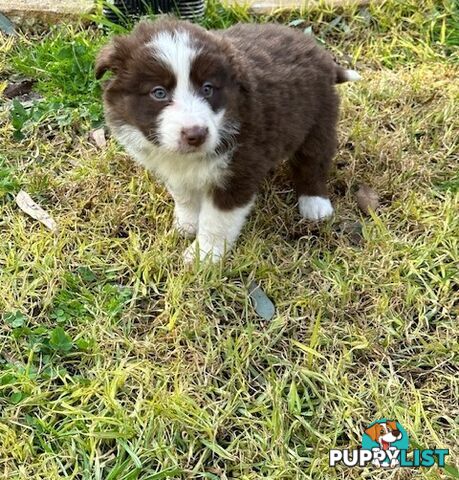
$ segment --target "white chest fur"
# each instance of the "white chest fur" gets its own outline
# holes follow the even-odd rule
[[[112,128],[114,135],[136,161],[155,173],[165,183],[175,189],[182,190],[207,192],[212,186],[222,185],[228,172],[229,155],[212,156],[204,154],[195,154],[191,153],[182,155],[168,151],[149,142],[140,130],[130,125],[124,125]]]

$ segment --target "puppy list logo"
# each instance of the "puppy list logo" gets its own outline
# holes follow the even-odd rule
[[[445,467],[445,457],[449,454],[449,450],[445,449],[428,449],[420,450],[418,449],[408,452],[409,444],[409,438],[407,433],[400,423],[396,421],[384,419],[380,419],[370,424],[364,432],[362,439],[362,448],[351,450],[347,449],[343,450],[336,449],[330,450],[329,461],[329,465],[333,467],[340,463],[347,466],[352,467],[358,466],[363,467],[370,463],[377,467],[389,468],[402,467],[432,467],[436,462],[439,467]]]

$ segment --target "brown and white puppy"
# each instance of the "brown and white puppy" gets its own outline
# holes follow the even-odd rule
[[[162,20],[140,23],[131,34],[114,38],[99,54],[96,65],[96,75],[99,79],[108,69],[114,73],[105,85],[104,98],[106,119],[114,135],[135,160],[154,172],[164,182],[175,201],[175,227],[185,235],[196,235],[196,241],[185,251],[185,260],[191,260],[199,249],[200,258],[209,257],[216,261],[235,242],[250,210],[260,184],[270,170],[283,159],[290,159],[294,182],[299,196],[299,211],[304,218],[318,221],[334,213],[327,195],[326,181],[329,167],[336,150],[336,128],[339,101],[334,84],[360,78],[356,72],[338,67],[328,53],[317,45],[313,38],[288,27],[276,25],[238,25],[223,31],[207,31],[196,25],[172,19]]]
[[[376,423],[372,426],[366,429],[365,432],[373,441],[379,443],[381,450],[388,450],[393,442],[401,439],[402,435],[397,426],[395,421],[389,420],[383,423]]]
[[[392,446],[393,443],[402,438],[402,434],[398,429],[396,421],[388,420],[386,422],[380,423],[376,423],[364,431],[375,443],[376,441],[379,445],[379,449],[372,449],[375,450],[381,450],[385,451],[390,450],[395,457],[391,459],[389,466],[393,468],[400,465],[395,452],[399,450]],[[379,467],[381,464],[379,460],[375,459],[373,462],[374,465]]]

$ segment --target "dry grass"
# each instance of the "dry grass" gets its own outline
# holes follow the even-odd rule
[[[347,26],[324,31],[333,13],[316,9],[307,19],[338,57],[356,64],[365,79],[361,83],[341,86],[340,149],[330,187],[337,210],[335,220],[318,226],[299,222],[294,194],[283,171],[267,182],[235,251],[223,265],[190,270],[181,264],[181,253],[188,243],[171,230],[172,201],[144,170],[137,168],[113,141],[102,154],[86,140],[91,115],[58,128],[50,108],[24,127],[25,139],[14,142],[8,104],[4,104],[0,127],[0,310],[3,314],[0,336],[0,475],[1,479],[139,479],[188,478],[227,479],[444,478],[448,472],[432,469],[404,469],[393,472],[328,467],[328,449],[358,447],[365,425],[380,417],[395,417],[421,447],[451,448],[448,464],[457,466],[459,376],[458,309],[458,162],[459,112],[458,55],[454,35],[458,22],[447,2],[386,2],[383,6],[369,9],[370,17],[356,16],[356,9],[342,12]],[[61,225],[56,237],[20,212],[12,199],[20,187],[28,191]],[[3,80],[14,71],[24,72],[32,54],[42,58],[38,44],[3,39]],[[247,284],[255,278],[276,303],[277,315],[268,325],[259,320],[247,300]],[[357,210],[353,191],[360,182],[369,184],[382,196],[381,210],[364,219]],[[251,17],[244,11],[223,12],[212,3],[207,21],[213,24]],[[343,226],[343,221],[362,223],[362,238],[351,234]],[[38,88],[46,98],[55,94],[45,73]],[[54,46],[67,42],[63,27],[50,34]],[[88,41],[103,42],[102,33],[79,33]]]

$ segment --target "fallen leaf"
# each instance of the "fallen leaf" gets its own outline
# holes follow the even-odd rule
[[[379,206],[379,198],[377,193],[367,185],[361,185],[356,194],[357,203],[361,211],[369,216],[370,211],[375,211]]]
[[[0,31],[6,34],[7,35],[16,35],[16,33],[14,25],[9,19],[9,18],[4,15],[0,12]]]
[[[89,135],[91,140],[93,140],[97,147],[102,150],[106,147],[106,141],[104,128],[100,128],[98,129],[92,130]]]
[[[268,297],[258,284],[254,281],[252,281],[249,286],[249,296],[253,304],[255,310],[258,315],[264,319],[268,321],[272,319],[275,313],[275,307],[272,301]]]
[[[40,222],[53,232],[56,232],[58,228],[56,223],[52,217],[36,203],[32,199],[28,193],[22,190],[16,195],[16,203],[20,209],[31,217]]]
[[[10,99],[30,93],[35,82],[35,80],[31,79],[25,79],[18,82],[13,82],[8,84],[3,93],[3,96]]]

